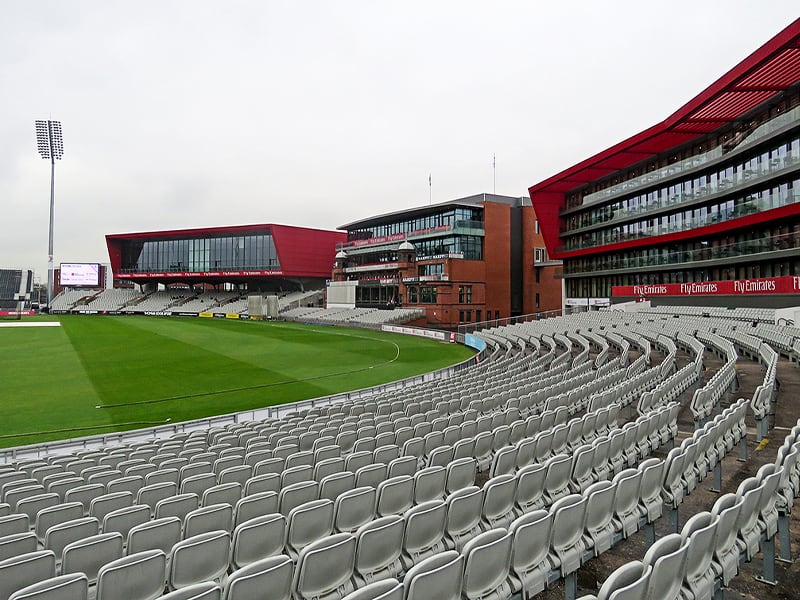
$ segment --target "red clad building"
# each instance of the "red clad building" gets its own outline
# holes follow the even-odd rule
[[[800,18],[663,121],[529,188],[550,256],[563,260],[566,304],[589,306],[640,297],[659,297],[665,302],[691,302],[731,304],[731,296],[737,296],[736,304],[796,305],[800,268]]]
[[[159,283],[164,284],[213,285],[230,284],[245,289],[263,291],[303,289],[309,287],[323,287],[329,276],[338,244],[344,242],[346,235],[342,232],[272,224],[249,225],[106,235],[106,240],[115,282],[131,282],[144,285]]]

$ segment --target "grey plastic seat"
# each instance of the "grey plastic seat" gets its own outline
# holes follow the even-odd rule
[[[540,509],[526,513],[511,523],[509,532],[512,536],[512,552],[510,562],[510,577],[511,589],[514,594],[521,593],[523,598],[529,598],[546,589],[550,564],[548,557],[550,546],[552,523],[552,515],[546,510]]]
[[[90,585],[94,585],[101,567],[111,561],[123,557],[123,536],[117,532],[108,532],[74,541],[65,546],[62,553],[61,574],[76,573],[83,573],[88,579]]]
[[[154,600],[163,594],[166,574],[166,554],[160,550],[151,550],[131,554],[103,565],[98,574],[96,589],[96,600]]]
[[[93,517],[81,517],[81,518],[57,524],[50,527],[45,534],[44,543],[45,548],[53,551],[59,561],[65,546],[74,541],[99,534],[99,523],[97,519]]]
[[[418,469],[418,460],[412,456],[401,456],[388,463],[387,476],[389,478],[395,477],[401,475],[413,476]]]
[[[759,467],[756,478],[765,485],[759,503],[759,518],[762,525],[762,530],[766,539],[770,539],[774,537],[777,532],[778,524],[778,514],[777,503],[781,478],[783,477],[783,468],[772,463],[768,463]]]
[[[464,572],[464,556],[454,551],[446,551],[427,558],[408,570],[403,580],[403,585],[405,592],[405,600],[461,600],[462,585]]]
[[[380,483],[377,488],[376,511],[376,516],[401,515],[413,505],[414,501],[414,479],[406,475],[388,479]]]
[[[353,533],[360,527],[374,518],[377,493],[375,489],[370,487],[361,487],[345,492],[337,497],[334,503],[334,529],[339,532]]]
[[[355,533],[356,543],[354,570],[354,577],[357,587],[361,587],[367,583],[387,578],[400,576],[403,571],[402,553],[405,524],[403,517],[398,515],[391,515],[375,519],[359,528]]]
[[[184,539],[212,531],[222,530],[230,532],[232,528],[233,516],[233,509],[230,504],[224,503],[208,505],[203,506],[192,511],[187,514],[183,526],[183,535]]]
[[[162,500],[178,494],[178,488],[176,484],[172,482],[163,482],[144,486],[140,488],[136,496],[136,504],[143,504],[151,506],[154,512],[157,503]],[[129,505],[134,503],[132,500]]]
[[[690,517],[681,531],[681,536],[687,546],[686,572],[684,580],[684,595],[693,598],[712,598],[714,591],[714,571],[711,566],[716,540],[717,530],[719,519],[709,512],[701,512]]]
[[[290,558],[284,555],[277,555],[263,558],[248,564],[236,570],[228,577],[223,590],[223,600],[250,600],[264,597],[265,590],[269,590],[269,600],[291,600],[291,592],[294,570],[294,566]]]
[[[88,600],[88,584],[86,576],[81,573],[72,573],[44,580],[25,587],[11,594],[8,600]]]
[[[309,481],[314,479],[314,467],[310,465],[298,465],[285,469],[281,474],[281,486],[285,487],[292,484],[305,481]]]
[[[44,493],[29,496],[22,498],[17,502],[15,512],[19,514],[27,514],[32,522],[34,522],[39,511],[59,505],[60,500],[58,495],[54,493]]]
[[[419,504],[435,500],[442,500],[445,495],[447,474],[447,470],[443,467],[439,466],[431,466],[419,470],[414,476],[414,503]]]
[[[36,534],[33,532],[27,531],[0,537],[0,561],[12,558],[18,555],[34,552],[38,549],[38,542]]]
[[[345,462],[343,457],[331,457],[316,463],[313,468],[313,479],[320,482],[327,476],[345,471]]]
[[[477,461],[472,457],[466,457],[453,460],[446,466],[446,475],[445,494],[451,494],[457,490],[472,486],[474,485],[477,468]]]
[[[155,504],[154,516],[156,519],[170,516],[175,516],[183,520],[185,519],[187,514],[195,510],[199,507],[199,497],[193,493],[184,493],[169,497],[159,501]]]
[[[278,494],[274,492],[260,492],[251,495],[242,497],[237,503],[234,509],[234,527],[258,516],[276,513],[278,512]]]
[[[306,502],[318,499],[319,489],[319,484],[315,481],[306,481],[293,484],[280,490],[278,499],[279,505],[279,512],[287,516],[292,509]]]
[[[372,463],[373,456],[371,451],[357,451],[359,452],[354,452],[346,456],[345,465],[346,470],[356,473],[360,469],[374,463]]]
[[[140,475],[128,475],[109,482],[106,487],[107,494],[123,491],[129,491],[134,498],[140,489],[144,486],[144,478]]]
[[[638,531],[640,514],[639,509],[640,490],[642,473],[635,469],[631,468],[618,473],[612,480],[617,487],[614,511],[615,529],[622,534],[623,540]]]
[[[642,473],[641,478],[639,496],[639,511],[641,515],[645,517],[648,523],[652,523],[657,519],[661,517],[663,513],[663,501],[661,495],[664,479],[664,471],[665,463],[661,460],[653,458],[644,461],[638,466],[638,470]]]
[[[403,548],[403,562],[406,570],[423,559],[446,549],[444,537],[447,511],[447,507],[442,500],[423,503],[409,509],[404,515],[405,523],[405,530]]]
[[[508,577],[511,563],[512,543],[512,535],[503,528],[495,528],[480,534],[468,542],[463,548],[462,553],[465,557],[465,569],[462,590],[463,595],[468,599],[502,600],[511,597],[511,585]]]
[[[544,494],[545,503],[550,506],[559,499],[569,495],[570,491],[569,486],[572,470],[572,460],[569,455],[559,454],[547,460],[546,465],[546,470]]]
[[[106,514],[101,524],[101,528],[104,533],[117,532],[123,536],[123,540],[127,540],[128,533],[135,526],[148,522],[151,518],[150,507],[145,505],[134,505],[122,508]]]
[[[56,555],[48,549],[19,555],[0,561],[0,598],[6,599],[13,593],[33,584],[55,577],[56,573]]]
[[[193,493],[200,497],[209,488],[216,485],[216,476],[213,472],[207,471],[197,473],[181,479],[180,488],[180,493]]]
[[[584,543],[585,547],[592,548],[595,557],[612,548],[615,530],[613,519],[617,487],[615,483],[607,481],[600,481],[589,486],[583,494],[587,499],[585,531],[586,535]]]
[[[587,499],[581,495],[571,494],[555,502],[550,509],[553,519],[551,538],[550,557],[554,567],[560,571],[562,578],[576,571],[581,565],[584,548],[582,537],[585,527]]]
[[[283,554],[287,536],[286,517],[278,513],[254,518],[237,526],[233,532],[231,547],[231,565],[235,570],[266,558]]]
[[[128,533],[126,546],[128,555],[151,550],[161,550],[166,556],[174,545],[181,539],[182,527],[181,520],[176,517],[166,517],[149,521],[131,528]]]
[[[712,507],[711,514],[718,518],[717,533],[712,563],[711,565],[717,577],[721,577],[723,586],[727,586],[732,578],[739,572],[739,548],[737,542],[739,516],[744,500],[729,492],[719,497]]]
[[[220,586],[212,582],[204,582],[182,588],[161,596],[159,600],[220,600],[222,596],[222,590]]]
[[[84,517],[84,508],[82,504],[77,502],[69,502],[42,509],[35,515],[35,532],[39,542],[43,544],[46,531],[52,526],[69,521]]]
[[[484,486],[483,493],[482,522],[485,530],[500,527],[506,527],[518,516],[515,511],[515,502],[517,487],[517,480],[512,474],[498,476],[489,480]]]
[[[611,573],[601,587],[597,595],[597,600],[647,600],[646,594],[652,571],[652,567],[636,560],[624,564]]]
[[[293,587],[296,600],[314,600],[339,599],[354,590],[352,579],[354,569],[356,540],[352,534],[340,533],[316,541],[303,548],[298,558],[295,569]]]
[[[100,495],[92,499],[89,505],[89,515],[96,518],[102,522],[106,515],[114,511],[134,505],[134,495],[129,491],[120,491],[112,493]],[[146,504],[151,508],[151,515],[155,505]]]
[[[101,483],[89,483],[71,489],[64,493],[64,502],[80,502],[83,506],[84,515],[88,515],[92,500],[106,494],[106,486]]]
[[[280,479],[280,475],[275,473],[267,473],[251,477],[245,484],[243,495],[245,497],[262,492],[271,492],[278,494],[281,488]]]
[[[19,514],[15,513],[0,517],[0,536],[4,536],[21,533],[28,532],[30,528],[30,519],[27,514]]]
[[[572,471],[570,479],[570,488],[573,493],[581,493],[594,482],[594,470],[593,472],[595,453],[595,448],[590,445],[581,445],[573,451],[572,464]]]
[[[302,549],[311,543],[331,534],[333,529],[334,503],[326,498],[309,502],[295,508],[288,514],[287,523],[286,552],[291,558],[296,558]]]
[[[227,569],[230,549],[230,533],[226,531],[213,531],[184,539],[176,544],[172,549],[167,581],[170,589],[174,590],[194,584],[209,581],[218,582]]]
[[[445,538],[448,549],[461,550],[466,542],[482,531],[482,525],[481,521],[483,502],[483,491],[476,486],[470,486],[455,491],[446,498],[447,513],[445,527]]]
[[[489,476],[494,477],[499,475],[514,474],[516,470],[517,456],[518,450],[516,446],[506,446],[498,449],[495,453],[492,460],[489,471]]]
[[[330,474],[321,480],[319,486],[319,497],[334,500],[341,494],[355,488],[355,473],[348,471],[342,471],[342,472]]]
[[[229,482],[216,485],[209,488],[204,491],[201,497],[201,506],[206,506],[224,503],[229,504],[232,508],[242,496],[242,486],[237,482]]]
[[[759,523],[761,496],[765,487],[765,482],[759,482],[756,478],[752,477],[743,480],[737,489],[736,495],[743,500],[738,521],[738,533],[740,550],[744,552],[747,560],[751,560],[759,550],[761,531]]]
[[[646,595],[647,598],[659,598],[659,600],[678,600],[686,571],[686,564],[688,553],[688,545],[684,541],[680,534],[668,534],[655,542],[647,551],[644,556],[643,563],[652,567]]]
[[[403,585],[393,578],[389,578],[371,583],[356,590],[345,596],[342,600],[403,600],[404,592]]]
[[[515,476],[517,480],[517,488],[515,500],[516,509],[519,514],[523,514],[527,512],[545,507],[544,492],[545,478],[547,471],[546,465],[540,464],[531,464],[522,467],[518,470]]]

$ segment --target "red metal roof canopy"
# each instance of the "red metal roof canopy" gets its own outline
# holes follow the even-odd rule
[[[800,17],[714,83],[663,121],[529,188],[529,193],[543,228],[543,232],[551,253],[556,250],[558,236],[558,214],[564,205],[564,193],[692,140],[742,116],[768,99],[800,81]]]

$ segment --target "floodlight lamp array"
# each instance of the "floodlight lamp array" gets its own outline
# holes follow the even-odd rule
[[[61,125],[59,121],[41,120],[36,120],[37,147],[40,155],[43,159],[61,159],[63,155],[63,140],[62,136]]]

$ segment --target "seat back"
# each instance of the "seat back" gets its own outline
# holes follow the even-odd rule
[[[413,562],[417,562],[414,558],[430,550],[440,544],[444,536],[447,508],[442,500],[426,502],[411,508],[404,515],[406,525],[405,529],[404,550],[411,557]]]
[[[231,558],[231,565],[237,569],[265,558],[279,555],[284,552],[286,540],[286,517],[278,513],[274,513],[253,518],[237,526],[233,532]]]
[[[297,600],[309,600],[320,597],[325,597],[335,591],[341,596],[353,590],[352,577],[354,568],[356,540],[354,536],[348,533],[341,533],[323,538],[306,546],[300,553],[295,569],[293,587]]]
[[[390,515],[375,519],[359,528],[355,534],[356,540],[355,573],[359,584],[389,576],[397,576],[401,574],[403,565],[400,559],[402,553],[405,524],[402,516],[396,515]]]
[[[44,543],[45,548],[53,551],[59,560],[66,545],[77,540],[98,534],[99,530],[99,523],[97,519],[93,517],[81,517],[81,518],[57,524],[50,527],[45,534]]]
[[[689,518],[681,531],[681,536],[688,547],[687,551],[685,584],[695,597],[709,597],[713,594],[714,574],[710,569],[713,556],[719,519],[709,512],[705,511],[696,514]]]
[[[184,524],[183,531],[183,537],[187,538],[211,531],[221,530],[230,532],[232,527],[233,515],[233,509],[230,504],[224,503],[207,505],[194,510],[187,514]]]
[[[657,541],[648,549],[642,562],[652,567],[647,594],[647,598],[658,598],[662,600],[677,600],[686,571],[686,563],[688,552],[688,545],[679,534],[668,534]]]
[[[561,573],[563,577],[578,569],[581,563],[582,546],[580,541],[585,527],[587,499],[579,494],[573,494],[564,497],[555,502],[550,509],[553,519],[551,541],[551,549],[558,557],[561,563]]]
[[[465,556],[465,571],[462,586],[463,594],[468,598],[484,598],[491,594],[496,594],[500,597],[510,597],[510,586],[507,581],[511,563],[512,535],[503,528],[496,528],[480,534],[468,542],[461,553]]]
[[[123,536],[123,540],[127,540],[128,533],[135,526],[148,522],[150,519],[150,507],[145,505],[133,505],[107,513],[103,520],[101,529],[104,533],[113,532],[118,532]]]
[[[461,600],[464,565],[464,556],[454,551],[446,551],[430,557],[417,564],[408,571],[403,580],[403,586],[405,590],[405,600]]]
[[[445,495],[447,471],[443,466],[432,466],[419,470],[414,476],[414,503],[419,504],[430,501],[443,499]]]
[[[452,546],[459,550],[467,540],[480,531],[483,502],[483,491],[476,486],[470,486],[458,490],[449,495],[446,501],[447,513],[445,528],[446,537],[450,540]]]
[[[51,526],[84,517],[84,508],[82,504],[78,502],[69,502],[41,509],[35,516],[35,532],[40,544],[44,542],[45,533]]]
[[[97,578],[100,568],[107,563],[123,556],[123,545],[124,539],[119,532],[110,532],[84,538],[70,543],[64,547],[62,557],[61,574],[82,573],[88,578],[89,584],[93,585]]]
[[[319,485],[316,481],[305,481],[293,484],[281,489],[279,493],[279,511],[287,517],[292,509],[306,502],[318,499]]]
[[[358,589],[344,597],[343,600],[403,600],[403,586],[394,577],[369,584]]]
[[[449,463],[446,468],[446,481],[445,490],[446,494],[451,494],[457,490],[472,486],[474,485],[477,468],[477,461],[472,457],[465,457],[456,459]]]
[[[482,520],[486,527],[490,528],[507,526],[515,518],[514,505],[516,494],[517,479],[512,475],[506,474],[492,478],[484,485],[484,498],[482,510]]]
[[[290,558],[285,555],[277,555],[260,559],[237,569],[231,574],[225,584],[223,595],[223,600],[248,600],[255,598],[263,597],[265,590],[269,590],[270,598],[276,600],[291,600],[291,591],[294,566]]]
[[[226,531],[213,531],[184,539],[176,544],[172,550],[168,576],[168,584],[171,591],[194,584],[209,581],[217,581],[227,571],[230,548],[230,533]]]
[[[348,471],[341,471],[343,472],[333,473],[321,479],[319,489],[319,497],[334,500],[341,494],[347,491],[354,489],[355,485],[355,473]]]
[[[183,520],[187,514],[199,507],[199,497],[194,493],[184,493],[169,497],[159,501],[156,505],[154,514],[155,518],[160,518],[170,516],[175,516]]]
[[[377,488],[376,514],[379,516],[396,515],[402,514],[412,506],[414,499],[414,479],[407,475],[390,478],[380,483]]]
[[[334,503],[334,529],[338,532],[354,532],[361,526],[374,518],[376,499],[376,489],[369,487],[360,487],[343,493],[337,497]]]
[[[160,597],[159,600],[220,600],[222,593],[220,586],[212,582],[204,582],[185,587]]]
[[[101,568],[98,574],[96,589],[96,600],[154,600],[162,595],[164,588],[166,565],[166,554],[160,550],[150,550],[142,552],[134,553],[108,563]]]
[[[546,466],[547,471],[545,478],[544,496],[547,502],[551,504],[557,500],[569,494],[569,482],[571,477],[572,467],[572,460],[570,456],[562,454],[552,457],[547,461]]]
[[[528,596],[544,590],[547,583],[548,572],[550,568],[547,558],[551,544],[552,516],[547,510],[539,509],[527,513],[512,522],[509,529],[512,536],[512,552],[510,565],[517,578],[524,583],[523,587]]]
[[[133,554],[156,549],[161,551],[166,555],[181,538],[182,527],[180,519],[176,517],[166,517],[146,522],[135,526],[130,529],[127,538],[127,554]]]
[[[290,556],[297,556],[302,548],[315,541],[331,534],[333,527],[334,503],[327,499],[310,501],[291,510],[287,520],[287,529],[286,548]]]
[[[88,600],[88,584],[86,576],[81,573],[71,573],[41,581],[25,587],[15,592],[10,596],[9,600]]]
[[[624,564],[611,573],[598,591],[597,600],[645,600],[652,568],[638,560],[634,560]]]

